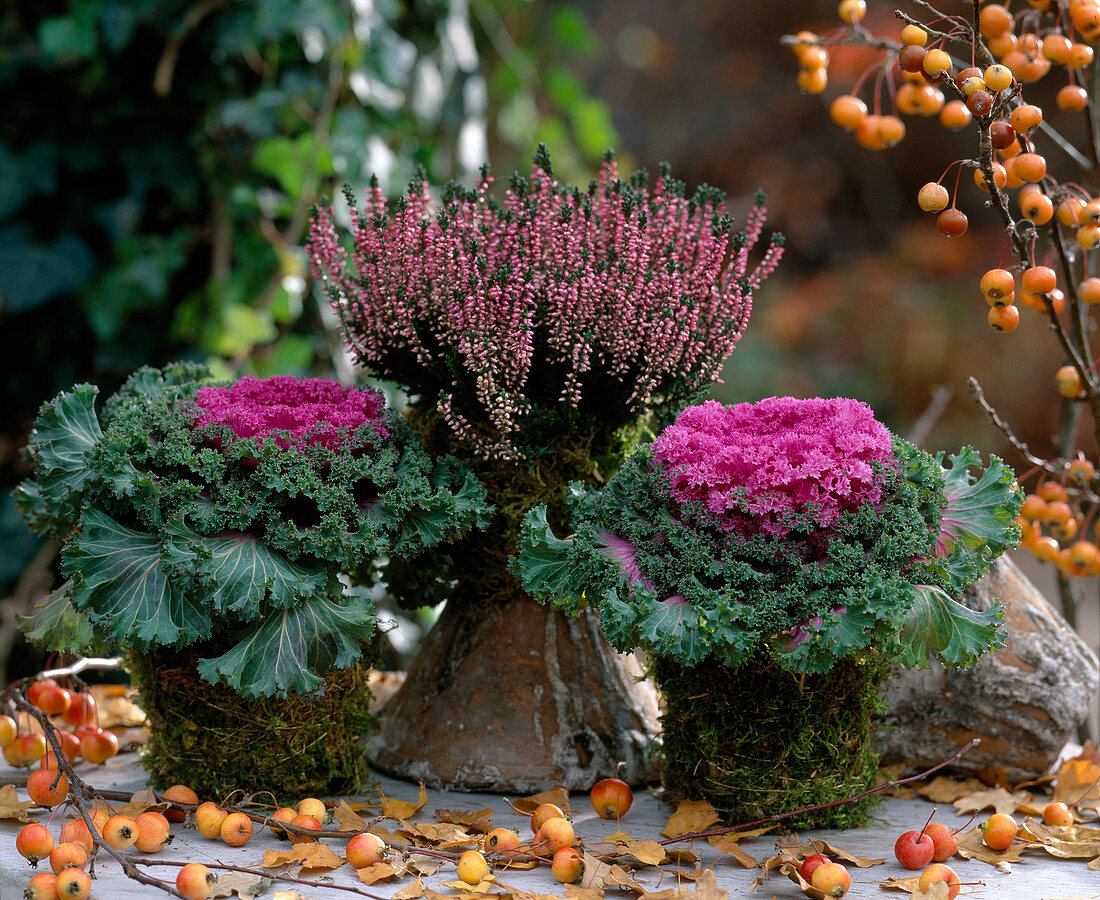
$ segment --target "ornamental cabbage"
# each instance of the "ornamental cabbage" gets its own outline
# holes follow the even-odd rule
[[[573,486],[567,500],[573,532],[567,539],[554,535],[542,506],[527,513],[514,569],[531,595],[576,615],[583,606],[595,607],[610,644],[623,651],[638,649],[690,665],[709,659],[735,667],[763,649],[790,671],[825,672],[839,659],[874,652],[907,667],[925,666],[932,655],[948,665],[965,665],[1001,643],[1001,606],[975,613],[957,599],[1019,535],[1015,520],[1022,497],[1011,471],[994,456],[982,472],[978,455],[968,448],[950,457],[930,455],[890,433],[857,401],[773,399],[726,408],[713,401],[688,409],[650,445],[639,447],[602,491]]]
[[[325,379],[245,378],[232,385],[217,384],[204,367],[179,363],[161,370],[142,368],[96,413],[97,388],[84,383],[42,407],[27,449],[34,475],[16,490],[16,502],[33,530],[62,542],[62,571],[68,580],[31,621],[30,635],[53,648],[77,652],[93,644],[102,649],[199,646],[199,674],[253,696],[316,692],[326,671],[351,667],[376,629],[373,607],[365,592],[344,589],[349,572],[368,584],[377,577],[380,557],[414,556],[487,520],[489,512],[481,483],[450,459],[430,461],[412,434],[373,388],[342,386]]]

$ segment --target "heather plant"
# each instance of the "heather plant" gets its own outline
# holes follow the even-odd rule
[[[595,607],[608,640],[621,651],[637,649],[688,666],[711,660],[735,668],[762,651],[785,670],[824,673],[840,660],[872,653],[907,667],[925,666],[933,655],[948,665],[965,665],[1001,643],[999,605],[978,613],[957,602],[961,594],[1017,538],[1020,497],[1011,471],[995,456],[983,470],[973,449],[933,457],[889,432],[864,404],[849,400],[771,398],[725,407],[713,400],[687,409],[650,445],[637,448],[604,490],[574,488],[569,503],[572,534],[560,539],[547,523],[544,508],[532,510],[525,519],[516,569],[530,593],[575,615],[584,606]]]
[[[548,452],[563,427],[570,432],[613,431],[648,413],[667,418],[707,389],[739,341],[751,313],[752,296],[782,256],[779,238],[773,238],[756,264],[749,259],[765,224],[763,198],[759,195],[743,231],[736,231],[718,192],[705,186],[690,197],[664,167],[653,189],[642,171],[623,182],[611,154],[586,190],[563,185],[554,178],[548,153],[541,147],[529,176],[513,176],[502,199],[494,198],[488,169],[473,190],[448,184],[436,210],[427,184],[417,180],[397,203],[388,204],[376,183],[360,212],[349,197],[354,248],[349,252],[340,244],[331,207],[315,211],[308,247],[316,276],[325,284],[352,357],[367,370],[400,383],[443,419],[455,444],[484,459],[522,460]]]
[[[486,513],[482,486],[450,459],[430,460],[376,389],[342,386],[326,379],[279,376],[219,384],[202,365],[178,364],[139,370],[96,412],[97,388],[82,383],[42,407],[28,449],[34,475],[18,487],[16,501],[33,531],[63,543],[62,570],[67,580],[30,622],[30,635],[53,649],[76,652],[94,647],[134,652],[196,648],[200,676],[253,698],[317,693],[327,672],[351,668],[375,633],[375,617],[369,594],[345,589],[349,573],[369,585],[379,557],[418,553],[475,525]]]

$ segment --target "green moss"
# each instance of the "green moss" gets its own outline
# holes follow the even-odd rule
[[[352,792],[365,782],[367,775],[362,739],[376,725],[375,717],[369,711],[370,648],[354,668],[328,673],[324,696],[249,699],[224,686],[209,683],[198,676],[195,666],[202,649],[173,650],[165,647],[150,653],[131,653],[126,661],[150,721],[151,733],[142,761],[154,786],[162,788],[178,783],[189,785],[202,797],[215,800],[238,788],[250,792],[269,790],[281,799],[296,800],[309,795],[329,795]]]
[[[762,654],[735,670],[709,661],[687,669],[666,659],[655,658],[654,673],[665,704],[662,720],[663,782],[673,799],[706,799],[722,814],[724,823],[732,825],[852,796],[874,786],[878,757],[871,751],[872,715],[879,703],[879,688],[889,668],[879,660],[842,660],[824,675],[800,675],[783,670]],[[780,827],[791,829],[857,827],[866,823],[877,794],[858,801],[783,819]]]

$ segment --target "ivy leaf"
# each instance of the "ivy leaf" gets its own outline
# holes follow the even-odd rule
[[[271,614],[250,634],[220,657],[200,660],[198,666],[199,674],[211,683],[221,681],[248,696],[286,696],[288,692],[307,694],[316,692],[323,687],[323,673],[351,666],[361,656],[361,644],[370,639],[375,629],[375,618],[369,598],[358,597],[343,603],[322,595],[300,603],[291,609],[278,610]]]
[[[172,532],[181,538],[184,546],[196,546],[200,541],[210,554],[196,563],[195,569],[199,577],[211,584],[208,603],[217,612],[232,612],[244,620],[253,619],[261,613],[263,601],[268,598],[277,607],[284,608],[292,606],[302,598],[322,590],[326,581],[325,573],[297,565],[271,550],[252,534],[227,534],[204,540],[185,526],[172,526]]]
[[[108,639],[117,644],[162,645],[187,643],[209,636],[212,626],[210,618],[190,592],[180,589],[169,576],[165,551],[158,538],[127,528],[96,508],[88,508],[81,520],[81,532],[64,550],[64,570],[74,581],[72,600],[75,607],[86,612],[90,620]]]
[[[15,492],[17,506],[35,530],[62,538],[78,517],[78,499],[90,474],[87,464],[87,454],[102,438],[102,430],[94,407],[99,390],[92,385],[81,384],[43,405],[34,424],[29,451],[39,477],[35,481],[24,481]]]
[[[579,602],[578,592],[582,579],[577,566],[569,556],[573,546],[572,538],[562,540],[555,535],[546,518],[547,512],[545,505],[539,505],[527,513],[521,527],[517,557],[513,567],[525,590],[536,598],[570,598],[575,602]]]
[[[1004,611],[998,602],[987,610],[975,611],[952,599],[941,588],[925,585],[912,586],[913,603],[903,618],[899,629],[900,649],[899,665],[909,668],[927,667],[929,655],[934,654],[947,666],[967,666],[974,662],[980,654],[1004,646],[1004,636],[1001,627]]]
[[[95,635],[87,616],[74,608],[69,598],[72,582],[68,581],[47,597],[31,616],[17,616],[18,620],[28,639],[54,651],[78,654],[87,653],[95,644]]]
[[[969,446],[948,457],[949,465],[944,466],[944,492],[947,502],[942,514],[936,552],[942,554],[949,551],[954,543],[958,542],[972,549],[986,551],[992,556],[1000,555],[1009,547],[1017,531],[1014,524],[1022,501],[1022,492],[1015,485],[1015,473],[995,456],[991,455],[989,465],[976,480],[969,467],[981,465],[981,456]],[[945,455],[941,451],[936,460],[943,466]]]

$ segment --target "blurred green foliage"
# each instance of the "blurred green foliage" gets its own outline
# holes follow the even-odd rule
[[[11,503],[10,488],[27,474],[19,452],[40,403],[78,382],[91,381],[112,392],[133,369],[183,358],[204,361],[222,375],[327,372],[339,367],[339,338],[311,291],[300,241],[312,202],[345,181],[360,189],[377,173],[388,193],[397,194],[418,166],[436,183],[472,177],[491,156],[497,174],[525,166],[540,139],[553,143],[563,176],[591,173],[616,136],[606,104],[591,97],[570,70],[570,60],[598,48],[583,15],[564,3],[500,0],[44,0],[4,4],[0,16],[0,272],[0,410],[0,533],[13,551],[0,574],[0,589],[5,595],[35,548]]]

